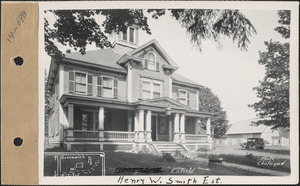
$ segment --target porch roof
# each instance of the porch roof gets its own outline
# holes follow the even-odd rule
[[[160,112],[166,112],[167,107],[171,108],[171,113],[183,113],[187,116],[194,117],[212,117],[213,113],[206,112],[202,112],[195,110],[193,110],[186,106],[170,98],[166,97],[147,100],[143,100],[132,103],[111,98],[105,98],[82,95],[71,94],[63,94],[59,100],[61,104],[65,107],[69,104],[82,105],[97,106],[101,106],[109,108],[129,110],[137,110],[141,109],[146,110],[150,110]]]

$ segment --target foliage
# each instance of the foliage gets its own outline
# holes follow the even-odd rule
[[[217,138],[224,136],[226,132],[226,127],[228,123],[226,113],[221,106],[221,102],[217,96],[212,93],[211,89],[207,88],[201,88],[199,92],[199,111],[208,112],[214,113],[211,119],[211,127],[214,131],[214,137]],[[201,119],[202,123],[206,123],[205,119]]]
[[[116,30],[117,34],[121,31],[126,32],[128,26],[134,24],[138,24],[146,33],[151,34],[151,33],[144,10],[140,9],[110,9],[108,10],[49,10],[44,13],[52,13],[56,19],[54,25],[50,25],[48,20],[45,18],[44,26],[45,32],[45,50],[48,55],[55,57],[63,57],[63,53],[56,44],[58,43],[68,48],[67,51],[71,49],[78,50],[84,55],[88,44],[96,43],[100,48],[111,47],[111,44],[108,40],[106,34]],[[184,27],[191,38],[191,43],[201,51],[201,41],[207,39],[212,39],[219,43],[219,39],[221,35],[231,38],[238,43],[238,47],[242,50],[246,50],[251,33],[257,33],[250,21],[237,10],[223,10],[201,9],[170,9],[171,16],[174,18]],[[157,19],[161,16],[165,15],[166,10],[162,9],[150,9],[146,11],[151,14],[153,19]],[[96,19],[102,16],[104,20],[100,26]]]
[[[283,11],[278,11],[279,20],[278,22],[282,25],[277,27],[274,29],[281,34],[283,38],[287,39],[290,38],[290,13],[292,13],[288,10],[281,10]]]
[[[270,40],[272,41],[264,42],[267,48],[265,52],[259,52],[260,56],[259,60],[259,64],[264,65],[266,70],[264,79],[261,81],[259,86],[254,88],[257,92],[257,96],[261,100],[249,106],[252,107],[261,119],[254,123],[259,124],[263,124],[268,126],[272,126],[273,129],[280,127],[290,127],[290,118],[289,114],[290,110],[289,99],[290,75],[289,70],[289,66],[290,48],[289,43],[282,43]],[[279,11],[278,13],[280,18],[278,22],[285,25],[290,23],[289,19],[290,11]],[[284,29],[280,27],[274,28],[285,38],[289,38],[289,26]]]

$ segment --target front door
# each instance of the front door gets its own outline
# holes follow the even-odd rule
[[[169,136],[169,117],[168,117],[164,115],[159,115],[158,120],[158,128],[157,126],[158,132],[158,141],[170,141]]]

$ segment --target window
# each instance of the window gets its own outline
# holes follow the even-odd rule
[[[129,27],[127,31],[125,32],[127,33],[122,33],[124,32],[120,31],[119,34],[118,38],[127,42],[134,43],[135,41],[134,35],[135,31],[135,28],[131,27]]]
[[[161,85],[157,83],[153,83],[153,98],[160,98],[161,96]]]
[[[116,98],[117,100],[118,96],[118,80],[114,78],[105,76],[98,76],[97,79],[97,96],[101,97]]]
[[[130,42],[134,42],[134,28],[129,28],[129,40]]]
[[[107,77],[103,77],[103,97],[112,97],[113,89],[113,84],[112,86],[113,82],[113,78]]]
[[[148,56],[148,61],[147,59],[148,65],[147,63],[147,68],[151,70],[155,70],[155,63],[156,59],[155,61],[155,55],[153,53],[149,53]]]
[[[142,98],[145,99],[160,98],[161,96],[161,83],[157,81],[149,80],[142,80]]]
[[[123,40],[127,41],[127,32],[125,33],[122,32],[123,36],[122,40],[123,38]]]
[[[150,99],[151,97],[151,83],[146,81],[143,81],[143,98],[146,99]]]
[[[186,91],[182,90],[179,90],[179,102],[186,105],[187,103],[187,95]]]
[[[75,92],[84,93],[86,93],[86,74],[77,72],[75,74]]]

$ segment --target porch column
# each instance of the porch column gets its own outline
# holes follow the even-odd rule
[[[99,119],[98,117],[99,121],[99,130],[98,128],[99,132],[99,141],[104,141],[104,107],[99,107]]]
[[[174,119],[174,137],[173,141],[175,142],[179,142],[180,141],[179,136],[179,115],[180,114],[176,113]]]
[[[199,125],[198,118],[195,118],[195,123],[194,121],[195,129],[195,134],[199,134]]]
[[[130,111],[128,111],[128,118],[127,116],[128,120],[128,125],[127,130],[128,132],[132,132],[132,112]]]
[[[147,142],[151,142],[152,141],[151,136],[151,110],[148,110],[146,114],[146,140]]]
[[[69,125],[67,131],[67,141],[74,141],[74,105],[72,104],[68,104],[68,123]]]
[[[139,121],[139,140],[140,142],[144,142],[145,140],[144,125],[144,110],[139,110],[139,119],[138,117]]]
[[[209,142],[211,139],[211,118],[208,118],[207,122],[206,123],[206,132],[208,140]]]
[[[180,121],[180,132],[181,134],[180,139],[181,143],[185,143],[185,115],[183,114],[181,114]]]
[[[135,141],[138,141],[139,135],[139,121],[138,117],[139,119],[138,111],[135,111],[134,121],[134,125],[135,137]]]

